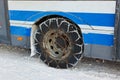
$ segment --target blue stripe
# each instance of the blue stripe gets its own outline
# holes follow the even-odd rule
[[[88,34],[83,34],[84,42],[87,44],[93,44],[102,45],[109,46],[113,46],[113,35],[99,34],[90,33]],[[12,26],[10,28],[12,36],[13,35],[17,35],[26,36],[30,37],[31,28],[20,27]]]
[[[113,38],[115,36],[111,35],[103,34],[98,34],[91,33],[87,34],[83,34],[84,42],[90,44],[96,44],[100,45],[113,46],[113,41],[114,43]]]
[[[22,11],[10,10],[9,12],[10,16],[10,20],[14,20],[25,21],[35,21],[44,15],[44,16],[47,15],[54,14],[58,14],[69,18],[73,20],[78,24],[87,24],[95,26],[105,26],[114,27],[115,21],[115,14],[100,13],[76,13],[72,12],[74,13],[69,12],[65,14],[58,12],[44,12],[44,13],[41,11]],[[73,17],[77,16],[77,18],[80,18],[75,20],[75,18]],[[71,15],[68,15],[69,14]]]
[[[89,25],[100,26],[107,26],[111,27],[109,26],[113,27],[115,24],[115,14],[107,14],[93,13],[72,13],[75,15],[79,17],[84,20],[85,20],[85,23],[86,21]],[[79,22],[78,23],[79,25]]]
[[[10,20],[14,20],[25,21],[27,20],[32,16],[38,13],[41,13],[37,11],[19,11],[13,10],[9,10],[9,16]],[[28,20],[31,21],[35,21],[33,20]]]
[[[26,36],[30,36],[31,28],[19,27],[20,26],[15,27],[17,26],[10,26],[10,31],[12,35],[17,35]]]

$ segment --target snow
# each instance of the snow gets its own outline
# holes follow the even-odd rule
[[[105,61],[104,64],[101,60],[89,59],[88,58],[82,59],[82,60],[75,68],[69,69],[57,69],[46,66],[43,62],[39,60],[39,57],[30,57],[30,50],[14,47],[9,46],[5,45],[0,45],[0,80],[120,80],[120,63],[115,62]]]

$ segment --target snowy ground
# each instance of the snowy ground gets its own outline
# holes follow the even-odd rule
[[[30,54],[30,50],[23,49],[15,47],[12,47],[4,45],[0,45],[0,80],[120,80],[120,63],[111,62],[109,61],[105,61],[104,64],[101,60],[89,59],[82,59],[82,63],[81,61],[75,68],[71,69],[55,69],[47,66],[38,59],[40,58],[34,57],[30,58],[29,56]]]

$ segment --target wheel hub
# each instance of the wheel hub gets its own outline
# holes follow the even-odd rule
[[[43,47],[49,56],[53,59],[58,60],[62,60],[69,56],[71,50],[71,46],[70,39],[68,37],[63,31],[59,30],[52,30],[48,31],[45,35],[43,39]]]

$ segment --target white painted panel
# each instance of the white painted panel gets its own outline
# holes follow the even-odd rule
[[[116,1],[9,1],[9,10],[20,10],[35,11],[57,11],[72,12],[81,12],[96,13],[115,13],[115,11]]]

